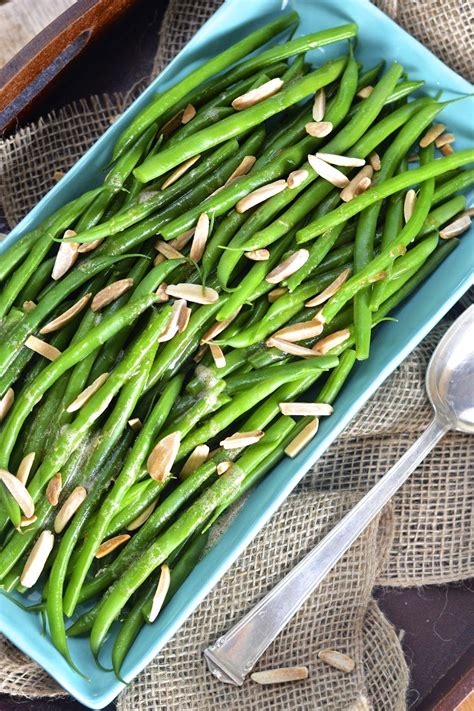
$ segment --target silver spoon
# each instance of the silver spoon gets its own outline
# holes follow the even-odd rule
[[[259,658],[329,572],[442,437],[451,429],[469,433],[474,433],[474,304],[456,320],[433,352],[426,374],[426,389],[434,411],[434,418],[426,430],[401,458],[311,552],[304,557],[257,605],[223,636],[204,651],[210,671],[220,680],[240,686]]]

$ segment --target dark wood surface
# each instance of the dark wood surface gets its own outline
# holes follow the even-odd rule
[[[472,679],[474,624],[474,584],[465,582],[444,586],[431,586],[418,589],[380,589],[375,592],[383,611],[403,636],[402,644],[411,673],[409,707],[413,711],[452,711],[462,698]],[[32,121],[46,111],[59,107],[70,101],[95,93],[128,89],[136,81],[149,74],[157,44],[158,32],[167,0],[137,0],[136,5],[103,34],[98,42],[92,43],[33,108],[27,117]],[[15,699],[0,695],[0,711],[78,711],[85,707],[71,700],[37,700]]]

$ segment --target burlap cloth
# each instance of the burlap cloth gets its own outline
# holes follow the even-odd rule
[[[423,384],[428,359],[449,323],[440,324],[390,377],[289,498],[265,528],[161,654],[118,699],[119,710],[190,711],[281,711],[285,709],[339,711],[371,708],[377,711],[404,710],[409,676],[398,637],[372,598],[373,587],[437,584],[465,579],[473,574],[472,527],[474,453],[466,436],[456,433],[446,436],[380,517],[375,521],[262,658],[259,669],[305,663],[311,671],[307,681],[264,688],[250,682],[239,689],[218,683],[207,671],[200,651],[236,621],[291,568],[401,455],[428,423],[431,415]],[[133,98],[133,94],[93,97],[69,106],[25,128],[1,144],[3,208],[9,224],[14,225],[52,185],[54,170],[67,170]],[[474,51],[468,29],[474,18],[470,0],[377,0],[377,4],[467,78],[472,74]],[[220,0],[171,0],[161,30],[153,74],[158,73],[220,4]],[[44,672],[0,637],[0,691],[21,696],[56,696],[63,692]],[[319,661],[317,651],[327,646],[348,653],[357,662],[353,674],[345,675]]]

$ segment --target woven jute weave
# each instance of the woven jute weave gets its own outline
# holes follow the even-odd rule
[[[473,574],[472,527],[474,453],[465,436],[455,433],[446,436],[378,520],[374,522],[260,661],[259,669],[305,663],[311,671],[308,680],[289,685],[260,687],[250,682],[239,690],[219,684],[206,672],[201,650],[227,629],[285,574],[398,458],[429,422],[431,412],[424,390],[424,375],[429,357],[449,323],[439,325],[387,381],[314,468],[162,653],[119,698],[119,711],[135,711],[142,708],[158,711],[281,711],[285,709],[343,711],[396,711],[404,709],[409,674],[396,633],[371,597],[374,585],[409,586],[460,580]],[[8,221],[12,227],[53,184],[55,170],[67,171],[133,98],[134,94],[92,97],[53,113],[0,144],[2,169],[1,198]],[[464,76],[471,77],[474,55],[472,41],[473,8],[469,0],[379,0],[375,3]],[[219,6],[220,0],[171,0],[161,28],[153,74],[158,74]],[[64,693],[44,672],[0,637],[0,691],[21,696],[52,696]],[[345,675],[320,662],[316,653],[326,646],[348,653],[356,662],[354,673]]]

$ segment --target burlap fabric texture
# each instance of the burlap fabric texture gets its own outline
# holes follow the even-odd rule
[[[433,331],[381,388],[305,479],[276,515],[162,653],[119,698],[119,711],[143,708],[165,711],[224,710],[261,711],[291,708],[337,711],[371,708],[386,711],[405,708],[408,673],[397,635],[371,598],[373,585],[409,586],[460,580],[472,574],[472,478],[474,455],[466,437],[455,433],[447,436],[398,495],[380,520],[374,523],[260,661],[260,668],[306,663],[310,669],[309,680],[291,685],[261,688],[250,683],[238,690],[218,684],[206,671],[200,651],[238,619],[308,551],[379,476],[391,466],[428,423],[431,414],[422,385],[428,359],[446,327],[446,322]],[[67,170],[133,98],[133,94],[95,97],[71,105],[22,130],[0,145],[2,160],[2,203],[9,222],[13,226],[53,184],[55,170]],[[472,6],[463,0],[377,0],[377,4],[466,77],[472,71],[474,51],[466,27],[472,20]],[[153,73],[158,74],[220,4],[220,0],[172,0],[163,22]],[[22,696],[60,695],[61,691],[38,667],[0,637],[0,690]],[[352,675],[344,675],[319,662],[316,652],[324,647],[338,648],[353,657],[357,665]]]

